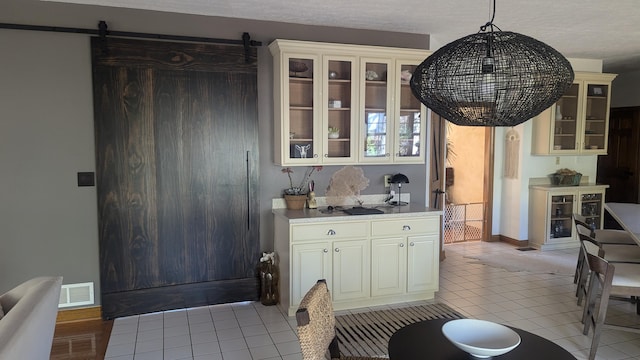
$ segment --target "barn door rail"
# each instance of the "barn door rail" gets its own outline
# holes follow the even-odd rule
[[[167,40],[189,42],[210,43],[236,45],[242,45],[245,49],[245,61],[250,62],[250,48],[255,47],[262,46],[261,42],[250,39],[249,33],[245,32],[240,40],[189,36],[160,34],[134,32],[118,31],[108,30],[108,24],[104,21],[100,21],[97,29],[89,29],[66,27],[48,26],[0,23],[0,29],[26,30],[35,31],[42,31],[83,34],[96,35],[104,38],[107,36],[117,37],[138,38]]]

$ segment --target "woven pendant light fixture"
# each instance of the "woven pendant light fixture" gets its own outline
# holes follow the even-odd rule
[[[502,31],[493,24],[495,13],[495,0],[493,0],[493,12],[491,21],[480,27],[480,32],[456,40],[444,46],[425,59],[416,69],[410,82],[412,92],[425,106],[454,124],[466,126],[514,126],[534,117],[552,105],[568,90],[574,79],[574,74],[570,63],[564,56],[551,47],[535,39],[518,33]]]

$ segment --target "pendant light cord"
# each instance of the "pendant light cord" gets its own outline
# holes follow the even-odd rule
[[[496,26],[493,22],[495,18],[496,8],[496,0],[493,0],[492,14],[491,17],[490,21],[480,27],[480,32],[485,32],[489,27],[491,32],[493,32],[494,27],[500,31],[502,30]]]

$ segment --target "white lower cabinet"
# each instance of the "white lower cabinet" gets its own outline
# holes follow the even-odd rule
[[[275,250],[278,254],[281,277],[280,286],[280,307],[292,316],[306,292],[319,279],[326,279],[332,295],[334,309],[338,310],[433,298],[438,288],[439,248],[439,211],[427,215],[402,218],[395,217],[391,220],[383,220],[384,215],[377,215],[379,220],[349,221],[350,217],[332,218],[322,221],[316,220],[312,223],[297,223],[285,217],[275,216]]]
[[[577,213],[585,216],[589,224],[593,223],[596,228],[602,228],[604,213],[604,200],[605,190],[609,185],[588,185],[570,186],[565,187],[545,185],[533,185],[530,189],[529,234],[529,244],[536,249],[545,250],[551,250],[573,248],[578,248],[580,244],[573,220],[573,214]]]
[[[420,218],[418,219],[408,219],[381,221],[372,223],[372,296],[393,295],[431,291],[438,288],[439,260],[438,248],[439,236],[439,218],[426,219]],[[387,237],[394,234],[398,234],[401,236]]]
[[[370,297],[370,243],[368,239],[360,240],[337,241],[333,243],[333,273],[332,275],[333,283],[331,287],[332,291],[332,298],[334,301],[363,299]]]
[[[406,241],[401,237],[394,238],[372,239],[372,290],[372,296],[391,295],[401,294],[405,291],[407,275],[407,252]]]
[[[438,289],[439,285],[439,235],[434,234],[430,235],[408,237],[408,255],[407,278],[407,292],[411,293],[428,291],[432,289]]]
[[[298,269],[297,277],[291,281],[291,298],[292,302],[299,304],[305,294],[309,289],[308,283],[314,283],[319,279],[326,279],[331,287],[332,261],[331,242],[320,242],[318,243],[309,243],[293,245],[291,255],[292,267]]]

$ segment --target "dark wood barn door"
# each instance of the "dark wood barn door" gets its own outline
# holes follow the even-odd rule
[[[258,174],[257,117],[257,80],[256,51],[252,48],[249,63],[245,63],[245,53],[243,47],[94,38],[92,42],[98,202],[99,210],[101,293],[103,317],[109,318],[154,311],[227,302],[258,299],[256,268],[259,258]]]

